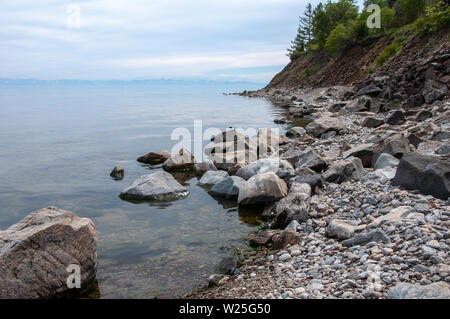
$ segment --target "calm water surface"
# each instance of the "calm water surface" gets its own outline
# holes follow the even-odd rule
[[[174,297],[179,296],[204,283],[222,256],[231,253],[223,247],[244,246],[243,237],[254,230],[259,221],[258,216],[250,212],[240,211],[231,203],[220,203],[208,195],[206,190],[197,185],[197,178],[190,176],[176,176],[189,188],[190,194],[186,199],[164,204],[135,204],[120,200],[117,194],[135,179],[156,170],[136,161],[137,157],[151,151],[170,150],[175,143],[170,137],[172,129],[185,126],[193,133],[193,120],[202,120],[204,128],[211,127],[225,128],[229,126],[246,128],[276,127],[272,120],[282,111],[266,100],[222,95],[222,92],[232,92],[258,88],[248,84],[204,84],[104,83],[100,84],[68,84],[0,85],[0,162],[2,169],[2,181],[0,185],[0,230],[9,227],[31,212],[50,205],[71,211],[83,217],[91,218],[95,223],[98,235],[98,279],[101,298],[133,298]],[[126,169],[125,178],[118,182],[109,178],[109,172],[118,163]]]

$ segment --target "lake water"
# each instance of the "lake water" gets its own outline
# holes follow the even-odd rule
[[[234,92],[249,89],[258,89],[258,85],[242,84],[124,82],[120,83],[41,83],[30,85],[0,84],[0,162],[2,169],[0,188],[0,229],[5,229],[18,221],[31,212],[47,206],[55,206],[92,219],[95,223],[98,236],[98,281],[101,298],[160,298],[180,296],[205,283],[221,257],[231,253],[226,247],[245,247],[244,236],[253,231],[259,222],[258,215],[252,212],[240,211],[231,203],[220,203],[208,195],[206,190],[197,185],[197,178],[190,176],[177,176],[189,189],[190,195],[185,199],[164,204],[135,204],[119,199],[118,194],[135,179],[156,170],[135,161],[139,156],[151,151],[170,150],[176,142],[170,139],[173,128],[184,127],[193,132],[194,120],[203,120],[203,127],[217,127],[223,129],[229,126],[245,128],[278,127],[272,121],[282,111],[266,100],[222,95],[222,92]],[[108,174],[117,163],[125,168],[125,178],[121,181],[112,180]]]

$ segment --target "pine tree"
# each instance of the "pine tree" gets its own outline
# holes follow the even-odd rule
[[[287,56],[292,57],[294,53],[300,52],[304,52],[306,47],[311,41],[313,37],[313,28],[312,24],[314,15],[311,4],[310,3],[306,6],[306,10],[303,16],[299,18],[299,25],[295,39],[291,42],[291,46],[288,50]]]
[[[307,44],[308,44],[312,41],[313,35],[313,24],[314,12],[313,12],[311,3],[307,3],[306,10],[303,17],[300,17],[300,21],[299,32],[304,38],[305,39]]]

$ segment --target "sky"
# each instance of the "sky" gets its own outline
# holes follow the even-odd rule
[[[126,0],[82,0],[78,1],[54,0],[0,0],[0,78],[18,79],[31,78],[46,80],[71,79],[91,80],[176,79],[198,79],[236,81],[267,82],[289,62],[286,50],[296,33],[299,17],[303,12],[308,1],[316,5],[320,0]]]

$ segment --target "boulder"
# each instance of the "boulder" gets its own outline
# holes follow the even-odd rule
[[[204,154],[208,157],[212,155],[217,154],[232,153],[232,152],[248,150],[250,149],[250,146],[248,140],[243,139],[243,140],[213,143],[213,142],[208,144],[205,148],[204,150]]]
[[[285,229],[279,234],[273,236],[272,239],[272,244],[271,248],[274,250],[282,249],[288,246],[295,245],[299,243],[301,238],[299,234],[291,229]]]
[[[5,230],[0,232],[0,299],[19,299],[49,298],[75,296],[91,286],[95,280],[97,265],[96,254],[97,238],[94,223],[89,219],[79,217],[71,212],[49,207],[32,213],[27,216],[18,223]],[[69,276],[73,274],[72,265],[80,266],[80,280],[81,288],[69,289],[67,283],[74,283]]]
[[[421,122],[426,120],[427,119],[432,117],[432,113],[431,112],[426,110],[421,110],[423,111],[420,111],[418,115],[417,115],[415,119],[417,122]]]
[[[202,175],[208,171],[216,171],[217,169],[212,161],[208,160],[204,161],[206,162],[199,163],[194,165],[194,171],[196,175]]]
[[[324,113],[321,117],[316,119],[307,125],[305,129],[307,133],[315,137],[320,137],[321,135],[330,131],[333,131],[337,133],[344,129],[344,125],[340,119],[332,117]]]
[[[281,160],[277,157],[268,157],[270,158],[260,159],[248,165],[241,168],[236,172],[236,176],[238,176],[246,180],[250,179],[253,176],[264,173],[269,172],[273,172],[277,174],[281,178],[289,178],[295,175],[294,167],[286,160]]]
[[[331,105],[328,109],[328,111],[334,113],[338,112],[348,104],[345,102],[337,102],[339,103],[335,103]]]
[[[180,149],[177,153],[173,154],[170,158],[165,161],[162,167],[165,171],[171,172],[184,171],[192,171],[196,162],[195,157],[188,151],[184,149]]]
[[[377,96],[382,92],[382,89],[379,87],[373,84],[369,84],[368,86],[362,88],[358,91],[357,95],[362,96],[362,95]]]
[[[341,240],[344,239],[348,239],[352,237],[356,231],[366,228],[364,225],[360,226],[359,227],[357,222],[352,220],[346,220],[332,219],[329,223],[325,231],[326,236],[332,238],[337,238]]]
[[[235,272],[238,266],[239,260],[239,258],[235,256],[230,256],[222,258],[217,267],[217,273],[220,274],[229,275],[233,275]]]
[[[375,150],[375,145],[371,143],[367,143],[369,144],[362,144],[352,148],[348,150],[343,153],[343,158],[345,159],[353,156],[360,159],[364,167],[371,167],[372,165],[372,159],[375,153],[374,148]]]
[[[228,177],[228,173],[225,171],[207,171],[202,177],[199,181],[198,184],[202,186],[212,186],[219,182]]]
[[[291,185],[294,183],[304,184],[302,183],[308,184],[311,188],[313,192],[316,192],[316,188],[322,188],[325,183],[325,181],[322,176],[321,174],[315,174],[311,175],[307,175],[299,176],[294,177],[289,180],[289,184]]]
[[[408,139],[403,136],[404,135],[395,135],[395,136],[391,138],[384,143],[384,146],[382,152],[393,156],[399,159],[406,153],[411,151],[411,150]]]
[[[385,122],[390,125],[394,125],[392,126],[404,124],[406,121],[406,119],[402,111],[398,110],[390,112],[386,118]]]
[[[373,117],[366,117],[362,123],[361,126],[371,128],[376,128],[384,124],[386,122],[382,119],[381,119]]]
[[[414,153],[406,153],[402,158],[398,166],[396,175],[393,181],[393,185],[397,185],[409,190],[418,190],[427,195],[432,195],[437,198],[444,200],[447,200],[450,196],[450,160],[445,161],[436,156],[431,156]]]
[[[302,127],[292,127],[286,132],[286,136],[289,137],[294,137],[292,138],[300,137],[306,135],[306,130]]]
[[[187,188],[178,183],[172,175],[162,171],[142,176],[133,182],[132,185],[123,190],[120,194],[120,198],[127,200],[160,200],[162,201],[179,199],[187,196],[189,192]]]
[[[265,205],[276,201],[286,196],[288,192],[286,183],[273,172],[269,172],[267,173],[259,174],[252,177],[241,186],[238,198],[238,202],[240,206],[256,206]]]
[[[212,142],[217,143],[233,141],[238,141],[238,140],[242,141],[245,140],[245,136],[238,130],[231,128],[230,128],[219,134],[211,139]]]
[[[112,171],[111,171],[110,175],[113,179],[118,180],[122,180],[124,176],[124,168],[120,165],[116,165]]]
[[[423,155],[435,155],[437,154],[437,150],[444,144],[443,142],[439,141],[428,140],[419,144],[417,147],[417,153],[419,153]]]
[[[224,179],[215,184],[209,192],[212,196],[221,197],[228,199],[233,199],[233,200],[238,198],[239,192],[245,180],[237,176],[232,176]]]
[[[281,135],[276,132],[276,130],[271,130],[264,128],[262,128],[258,130],[257,136],[259,140],[263,140],[266,144],[271,146],[275,149],[278,149],[278,146],[281,145],[285,144],[290,141],[286,135]]]
[[[382,242],[385,244],[387,244],[391,242],[389,238],[385,233],[380,230],[375,230],[365,233],[358,234],[352,237],[341,242],[342,245],[347,247],[351,247],[357,245],[365,245],[370,242]]]
[[[433,88],[429,89],[427,89],[423,91],[423,96],[426,104],[431,104],[437,100],[441,100],[445,97],[446,93],[441,90]]]
[[[373,167],[376,170],[388,168],[397,167],[399,163],[399,160],[396,158],[388,154],[384,153],[382,153],[377,159]]]
[[[417,134],[412,133],[408,135],[407,139],[409,144],[414,145],[414,146],[416,149],[419,145],[420,144],[424,142],[424,140],[420,138]]]
[[[411,220],[418,219],[424,222],[424,214],[415,212],[411,207],[407,206],[400,206],[396,208],[391,210],[388,214],[378,217],[371,222],[369,226],[373,228],[373,227],[377,227],[382,223],[387,221],[392,224],[398,223],[403,220]]]
[[[350,179],[357,180],[361,180],[365,173],[366,173],[362,164],[361,159],[353,157],[348,158],[343,160],[339,160],[333,163],[328,169],[328,170],[323,173],[322,176],[326,181],[339,184],[345,181]]]
[[[309,200],[311,196],[311,187],[307,184],[303,184],[293,183],[290,190],[288,195],[284,198],[279,201],[276,208],[276,215],[275,220],[272,226],[274,228],[279,228],[283,229],[293,221],[306,222],[308,218],[308,212],[310,208]]]
[[[243,151],[238,151],[230,153],[217,153],[212,156],[211,155],[211,159],[216,168],[220,170],[224,170],[228,171],[232,167],[238,164],[242,165],[246,165],[257,160],[257,153],[252,151],[242,150]]]
[[[164,150],[160,152],[151,152],[138,158],[137,161],[145,164],[156,165],[164,163],[167,160],[171,157],[171,155],[168,151]]]
[[[257,247],[261,247],[268,246],[272,241],[273,236],[277,235],[281,233],[281,230],[264,230],[266,231],[257,234],[250,238],[249,242],[250,246],[255,248]]]
[[[389,289],[388,295],[388,299],[450,299],[450,287],[448,283],[444,282],[437,282],[427,285],[414,284],[406,283],[398,283],[393,287]]]
[[[327,166],[326,162],[323,160],[321,156],[317,154],[314,150],[310,149],[300,154],[298,161],[295,165],[295,168],[305,168],[303,167],[309,168],[317,172],[320,172],[326,168]]]

